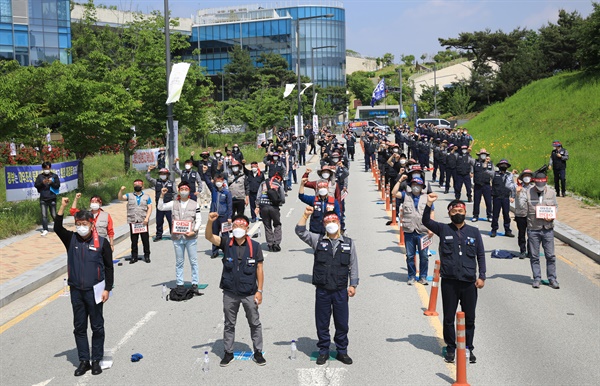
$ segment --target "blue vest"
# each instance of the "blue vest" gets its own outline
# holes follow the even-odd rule
[[[330,211],[334,211],[335,207],[335,198],[328,195],[327,201],[321,201],[319,196],[315,196],[315,198],[313,206],[314,210],[312,215],[311,215],[309,227],[310,232],[325,235],[326,232],[323,223],[323,218],[325,213]]]
[[[222,274],[220,284],[220,288],[226,291],[232,292],[237,295],[247,296],[255,294],[258,290],[256,270],[257,272],[257,264],[255,260],[253,251],[261,247],[259,244],[246,236],[246,245],[234,247],[235,239],[232,237],[225,243],[224,256],[222,260],[223,266]],[[238,259],[236,248],[244,248],[244,253],[241,260]]]
[[[92,289],[94,285],[104,280],[104,263],[102,255],[102,249],[104,241],[103,237],[99,236],[99,247],[94,249],[94,241],[93,237],[86,241],[82,241],[78,238],[76,233],[73,233],[68,252],[68,285],[81,290],[87,290]]]
[[[345,237],[340,238],[338,247],[334,254],[332,242],[328,239],[321,238],[318,243],[314,253],[314,259],[312,284],[320,288],[328,290],[340,290],[348,287],[349,277],[349,267],[351,255],[351,251],[352,239]]]
[[[477,270],[477,246],[479,229],[466,224],[462,229],[463,239],[459,237],[458,231],[451,226],[443,226],[439,236],[440,240],[439,248],[441,265],[440,270],[440,277],[445,278],[468,282],[475,282],[477,278],[476,272]]]

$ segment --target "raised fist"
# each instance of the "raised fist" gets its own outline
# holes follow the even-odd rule
[[[121,186],[120,190],[123,191],[127,188],[125,186]]]
[[[210,212],[208,216],[208,220],[212,222],[216,220],[219,216],[217,212]]]
[[[63,197],[62,200],[62,206],[67,206],[69,203],[69,198],[67,197]]]
[[[80,199],[81,197],[81,193],[76,193],[75,198],[76,199]]]
[[[304,213],[304,216],[307,217],[311,216],[313,214],[314,210],[315,209],[311,206],[306,206]]]
[[[202,169],[204,173],[208,170],[208,166],[204,165],[203,164]]]
[[[167,194],[168,190],[168,188],[162,188],[161,191],[161,196],[165,196],[163,195]]]
[[[190,155],[193,157],[195,155],[195,151],[191,151]]]
[[[313,171],[311,168],[306,168],[306,173],[310,173],[309,174]]]
[[[148,168],[150,170],[152,170],[156,168],[156,165],[149,165]]]
[[[437,194],[432,192],[427,195],[428,200],[428,203],[432,203],[436,201],[438,199],[438,195]]]

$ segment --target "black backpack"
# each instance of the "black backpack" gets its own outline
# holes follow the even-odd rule
[[[171,289],[169,295],[167,295],[167,299],[165,300],[177,301],[177,302],[181,301],[185,301],[190,299],[194,297],[195,293],[194,292],[191,288],[183,288],[179,287],[179,288],[176,287]]]

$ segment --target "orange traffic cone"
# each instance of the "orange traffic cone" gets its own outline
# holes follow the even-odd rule
[[[464,312],[457,312],[456,317],[457,322],[456,341],[457,346],[456,353],[456,381],[452,386],[470,386],[467,382],[466,357],[466,337],[465,314]]]
[[[424,311],[424,315],[429,316],[437,316],[439,315],[436,311],[437,300],[439,287],[440,264],[440,260],[435,260],[434,276],[431,289],[428,310]]]

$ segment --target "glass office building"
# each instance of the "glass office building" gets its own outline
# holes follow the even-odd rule
[[[323,87],[334,86],[345,86],[346,45],[345,24],[345,11],[341,3],[325,1],[321,5],[287,6],[283,3],[278,3],[278,7],[266,8],[256,5],[216,8],[199,10],[194,23],[190,40],[193,49],[200,48],[200,65],[206,68],[209,75],[216,75],[222,73],[225,65],[229,62],[229,53],[236,44],[249,51],[251,57],[255,60],[263,53],[276,53],[288,60],[288,69],[296,71],[297,50],[296,41],[296,27],[299,22],[300,66],[300,73],[311,78],[314,70],[314,81]],[[330,17],[317,17],[321,15]]]
[[[58,60],[66,64],[72,63],[68,50],[71,46],[70,7],[69,0],[0,0],[0,60],[16,60],[22,65],[39,65],[43,62],[51,62]]]

